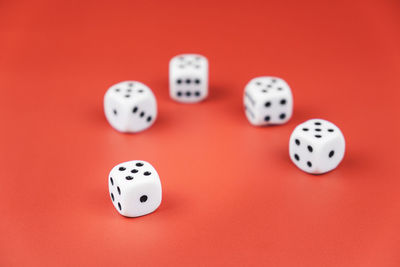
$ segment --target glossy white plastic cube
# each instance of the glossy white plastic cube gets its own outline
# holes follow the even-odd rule
[[[169,67],[169,87],[170,97],[178,102],[187,103],[195,103],[204,100],[208,95],[208,83],[209,71],[208,60],[204,56],[197,54],[182,54],[174,57],[170,60]]]
[[[289,121],[292,115],[293,109],[293,98],[291,90],[288,84],[281,78],[269,76],[255,77],[245,86],[243,99],[245,114],[248,120],[252,125],[259,126],[274,124],[283,124]]]
[[[289,143],[289,150],[290,158],[296,166],[307,173],[320,174],[328,172],[336,168],[343,159],[345,151],[345,140],[341,131],[337,126],[330,122],[322,119],[311,119],[297,126],[291,135]]]
[[[134,160],[132,161],[124,162],[117,165],[111,170],[108,177],[109,191],[112,203],[117,211],[122,215],[128,217],[136,217],[148,214],[156,210],[161,203],[162,197],[162,191],[160,179],[158,174],[154,167],[148,162],[140,160]]]
[[[121,132],[129,132],[133,133],[142,131],[150,127],[155,121],[157,117],[157,102],[155,96],[150,88],[141,82],[135,81],[124,81],[111,86],[107,91],[104,97],[104,110],[107,120],[113,128]]]

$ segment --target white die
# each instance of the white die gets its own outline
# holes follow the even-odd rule
[[[137,160],[117,164],[111,171],[108,178],[109,190],[110,196],[115,208],[121,215],[129,217],[136,217],[148,214],[156,210],[160,205],[162,198],[162,191],[161,184],[158,173],[151,164],[145,161]]]
[[[306,172],[316,174],[321,174],[332,170],[337,167],[344,157],[345,149],[345,140],[343,134],[337,126],[328,121],[320,119],[311,119],[297,126],[291,135],[289,143],[289,153],[292,160],[297,167]]]
[[[257,77],[253,79],[245,86],[244,95],[244,102],[245,114],[250,123],[257,126],[272,124],[282,124],[287,122],[291,118],[293,110],[293,99],[291,90],[288,84],[282,79],[276,77],[266,76],[261,77]]]
[[[104,109],[106,117],[111,126],[121,132],[138,132],[146,129],[153,124],[157,116],[157,104],[156,99],[151,89],[142,83],[137,81],[124,81],[111,86],[107,91],[104,97]]]
[[[198,102],[204,99],[208,96],[208,60],[204,56],[196,54],[181,54],[172,58],[169,63],[169,77],[170,97],[178,102],[191,103]]]

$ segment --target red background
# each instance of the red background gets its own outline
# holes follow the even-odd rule
[[[231,1],[51,1],[4,1],[0,1],[0,116],[1,120],[0,141],[0,266],[95,266],[228,265],[309,266],[400,266],[400,170],[399,166],[400,26],[400,2],[393,0],[377,1],[246,1],[242,3]],[[163,186],[163,202],[155,213],[139,218],[128,219],[116,214],[108,195],[107,174],[116,163],[135,159],[149,160],[160,173]],[[313,176],[302,172],[293,165],[288,156],[288,137],[297,124],[315,116],[337,123],[345,135],[347,146],[345,159],[335,171],[321,176]],[[160,114],[154,126],[138,135],[120,134],[108,125],[103,114],[102,103],[104,92],[113,84],[128,79],[139,80],[150,86],[157,96]],[[245,118],[242,106],[243,88],[250,79],[260,75],[275,75],[286,79],[292,88],[295,102],[294,115],[287,125],[264,128],[251,127]],[[196,52],[208,56],[210,63],[210,97],[204,103],[189,105],[174,102],[168,98],[168,61],[174,54]]]

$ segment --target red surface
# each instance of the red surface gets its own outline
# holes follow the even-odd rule
[[[400,32],[399,1],[246,1],[238,5],[230,1],[163,1],[125,1],[19,1],[3,0],[0,4],[0,115],[1,121],[0,142],[0,266],[187,266],[191,265],[346,266],[400,266],[400,164],[399,160]],[[116,214],[108,195],[107,174],[116,163],[133,159],[148,160],[156,167],[162,179],[164,198],[158,211],[142,218],[128,219]],[[293,165],[288,156],[288,137],[297,124],[313,117],[322,117],[335,123],[342,129],[347,141],[346,156],[337,170],[322,176],[313,176],[302,172]],[[154,126],[143,133],[132,135],[117,133],[107,124],[102,111],[102,96],[111,84],[128,79],[141,80],[154,90],[158,99],[160,115]],[[242,91],[248,80],[259,75],[277,75],[287,80],[293,89],[295,102],[294,117],[287,125],[265,128],[252,127],[246,120],[242,108]],[[173,102],[168,97],[167,67],[170,57],[183,52],[199,52],[210,60],[211,96],[202,104],[186,105]]]

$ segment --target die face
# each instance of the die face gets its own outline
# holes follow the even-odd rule
[[[157,116],[157,104],[154,95],[152,95],[141,100],[131,105],[128,113],[130,114],[129,119],[129,123],[128,132],[137,132],[142,131],[150,127],[154,122]],[[152,94],[152,92],[149,92],[149,95]]]
[[[316,161],[318,150],[318,148],[314,142],[297,133],[293,133],[290,139],[290,147],[289,151],[291,159],[295,163],[297,167],[308,173],[317,173],[317,166]]]
[[[106,117],[109,123],[117,130],[123,132],[138,132],[149,128],[154,122],[157,116],[157,104],[156,99],[151,89],[142,83],[135,81],[124,81],[126,82],[121,82],[110,87],[106,93],[104,99],[104,108]]]
[[[198,102],[204,99],[208,96],[208,60],[203,56],[196,54],[182,54],[171,59],[169,65],[169,75],[170,97],[177,101],[185,103],[191,103]]]
[[[277,77],[266,76],[262,77],[258,77],[251,80],[246,86],[244,92],[244,100],[245,113],[247,118],[251,124],[258,126],[273,124],[284,124],[291,118],[293,110],[293,97],[289,85],[283,80]]]
[[[139,161],[135,160],[119,164],[112,169],[108,178],[110,196],[116,210],[122,215],[128,217],[136,217],[148,214],[156,210],[160,205],[162,197],[162,193],[161,184],[158,173],[150,163],[143,161]]]
[[[318,157],[316,161],[317,169],[317,173],[323,173],[328,172],[334,169],[339,165],[343,158],[345,153],[345,142],[342,135],[336,137],[324,144],[322,148],[319,150]]]
[[[318,174],[324,173],[332,170],[337,167],[344,157],[345,149],[345,142],[344,137],[339,128],[332,123],[328,121],[320,119],[312,119],[297,126],[290,137],[289,150],[290,156],[295,165],[304,171],[309,173]]]
[[[128,106],[126,105],[122,105],[120,100],[112,93],[108,90],[104,98],[104,110],[106,118],[110,125],[117,130],[121,132],[126,132],[129,126],[129,117]]]

